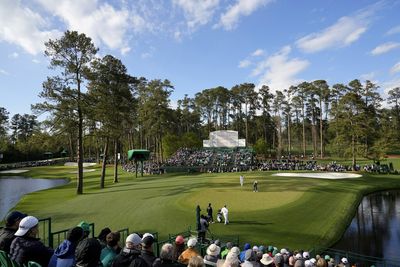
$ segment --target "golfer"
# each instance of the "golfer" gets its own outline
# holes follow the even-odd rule
[[[226,205],[223,205],[225,206],[221,209],[221,214],[222,212],[224,218],[224,222],[225,226],[227,224],[229,224],[228,213],[228,208],[227,210]]]
[[[258,182],[256,179],[253,183],[253,192],[258,192]]]

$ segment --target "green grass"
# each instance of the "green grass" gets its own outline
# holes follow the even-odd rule
[[[227,226],[220,224],[212,224],[210,229],[215,236],[232,236],[239,235],[242,242],[249,241],[255,244],[273,245],[283,247],[308,249],[321,246],[329,246],[339,239],[354,215],[358,204],[364,194],[380,190],[400,188],[400,175],[366,175],[357,179],[333,180],[283,177],[271,176],[272,172],[251,172],[243,173],[245,177],[245,185],[242,189],[239,184],[239,173],[209,174],[167,174],[159,176],[148,176],[135,178],[134,174],[120,171],[120,182],[116,184],[112,183],[112,167],[107,169],[106,189],[99,189],[100,172],[98,165],[95,172],[84,173],[84,195],[76,195],[76,174],[72,174],[74,167],[53,166],[32,168],[24,176],[43,178],[68,178],[71,182],[64,186],[32,193],[24,197],[15,208],[37,217],[53,217],[53,231],[69,228],[84,220],[95,223],[97,231],[106,226],[116,230],[128,227],[131,232],[157,231],[162,239],[173,233],[180,232],[195,224],[195,208],[198,203],[205,213],[206,207],[210,201],[214,208],[214,213],[226,203],[228,207],[231,224]],[[259,193],[252,192],[252,183],[256,178],[259,183]]]

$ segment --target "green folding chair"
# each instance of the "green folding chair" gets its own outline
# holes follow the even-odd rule
[[[33,261],[29,261],[27,267],[42,267],[40,264]]]
[[[6,252],[1,250],[0,251],[0,266],[8,267],[12,267],[11,262],[11,261],[8,256]]]

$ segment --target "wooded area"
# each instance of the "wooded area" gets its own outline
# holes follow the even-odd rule
[[[0,151],[3,155],[3,162],[31,160],[44,157],[44,152],[51,152],[56,156],[65,150],[81,167],[83,158],[102,158],[105,163],[109,155],[116,159],[117,152],[125,155],[129,149],[138,148],[147,149],[153,152],[156,160],[162,162],[180,147],[201,147],[203,139],[207,139],[210,131],[219,130],[237,130],[240,138],[245,138],[248,145],[253,146],[259,155],[278,158],[284,155],[304,155],[322,158],[329,156],[355,158],[359,156],[375,159],[383,157],[387,151],[399,149],[400,139],[400,87],[392,88],[384,100],[378,91],[379,86],[368,80],[364,82],[356,79],[348,83],[330,85],[324,80],[305,82],[286,88],[269,88],[267,84],[259,88],[250,83],[242,83],[229,88],[218,86],[202,90],[192,97],[187,95],[177,102],[177,108],[171,108],[171,95],[175,86],[168,80],[156,79],[152,80],[131,75],[120,60],[111,55],[96,57],[98,50],[88,36],[69,30],[59,39],[47,41],[45,55],[50,59],[50,66],[54,71],[54,76],[44,77],[43,88],[40,94],[43,102],[32,105],[33,114],[16,114],[11,117],[7,110],[0,106]],[[45,112],[49,114],[48,119],[39,122],[36,116]],[[82,177],[81,171],[77,176]]]

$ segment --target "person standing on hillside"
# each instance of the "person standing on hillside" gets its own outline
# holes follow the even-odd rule
[[[208,222],[213,223],[214,223],[213,218],[213,210],[211,206],[211,204],[210,202],[207,208],[207,210]]]
[[[224,222],[225,226],[227,224],[229,224],[228,214],[228,210],[225,204],[224,206],[221,210],[222,215],[223,214],[224,218]]]

